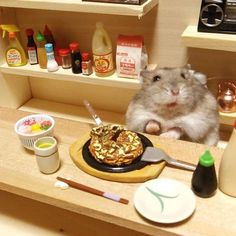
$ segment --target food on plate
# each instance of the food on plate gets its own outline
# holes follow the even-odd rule
[[[101,126],[93,128],[90,134],[91,138],[89,146],[89,150],[93,157],[99,162],[108,164],[114,166],[128,165],[132,162],[143,153],[143,147],[142,142],[139,136],[134,132],[127,130],[120,126],[116,125],[107,125],[105,126]]]

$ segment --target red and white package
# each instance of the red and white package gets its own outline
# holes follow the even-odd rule
[[[131,36],[119,35],[117,40],[116,61],[117,75],[120,77],[135,78],[139,78],[140,72],[147,64],[147,60],[143,60],[143,58],[147,58],[147,57],[143,41],[143,37],[141,36]]]

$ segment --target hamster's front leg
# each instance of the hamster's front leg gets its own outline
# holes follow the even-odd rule
[[[175,128],[172,128],[165,132],[161,134],[160,135],[160,136],[168,138],[177,139],[181,139],[179,138],[183,135],[183,131],[182,129],[178,127],[173,127]]]
[[[159,135],[161,132],[161,128],[160,123],[154,120],[150,120],[150,122],[149,120],[145,127],[145,132],[149,134]]]

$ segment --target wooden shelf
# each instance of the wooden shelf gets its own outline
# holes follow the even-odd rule
[[[143,16],[158,4],[158,0],[148,0],[141,5],[116,4],[112,3],[87,2],[82,2],[82,0],[0,0],[0,6],[6,7],[34,9],[51,10],[78,12],[93,13],[103,14],[122,15],[133,16],[137,16],[140,18]]]
[[[236,112],[232,113],[226,113],[220,112],[220,122],[221,124],[233,126],[236,119]]]
[[[136,89],[140,87],[140,82],[138,79],[122,78],[117,77],[116,73],[108,77],[97,77],[94,73],[90,76],[86,76],[81,74],[73,74],[71,70],[67,70],[60,67],[58,71],[54,72],[49,72],[45,69],[41,69],[38,65],[29,65],[18,67],[9,67],[6,63],[0,66],[0,72],[9,74],[36,77],[59,80],[70,81],[78,82],[83,83],[99,85],[104,86],[117,87],[133,89]]]
[[[49,115],[61,118],[78,121],[88,123],[95,124],[94,121],[91,116],[87,110],[84,106],[79,106],[60,103],[59,102],[45,101],[46,100],[32,98],[27,102],[25,104],[18,108],[18,110],[25,111],[33,113],[45,113]],[[105,124],[107,123],[111,123],[123,125],[125,124],[125,114],[100,110],[96,109],[96,112]]]
[[[218,50],[228,51],[232,52],[236,52],[236,35],[230,34],[211,33],[199,32],[197,30],[197,26],[188,26],[183,33],[181,37],[183,42],[185,46],[190,47],[207,49]]]

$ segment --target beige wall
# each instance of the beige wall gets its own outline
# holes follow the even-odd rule
[[[186,48],[181,41],[181,35],[185,28],[190,24],[195,25],[197,24],[201,0],[159,0],[159,5],[153,9],[142,18],[127,16],[123,16],[100,14],[94,14],[71,12],[47,11],[42,10],[16,9],[16,21],[22,30],[21,36],[25,46],[26,40],[24,30],[28,27],[33,27],[36,32],[38,29],[43,30],[45,24],[47,24],[53,32],[57,43],[62,47],[66,47],[70,41],[78,41],[80,45],[81,51],[87,51],[91,52],[91,41],[96,22],[101,21],[103,22],[112,39],[115,52],[115,45],[118,34],[124,34],[131,35],[140,34],[144,36],[145,43],[147,47],[149,58],[149,63],[154,63],[161,67],[164,66],[179,66],[187,63],[191,63],[193,68],[206,73],[209,77],[223,75],[233,75],[236,73],[234,64],[235,62],[235,53],[190,48]],[[32,96],[36,98],[78,105],[82,105],[82,99],[86,97],[93,103],[96,108],[121,112],[125,112],[128,104],[135,92],[135,90],[96,86],[63,81],[49,80],[37,78],[31,78],[30,82],[32,90]]]

